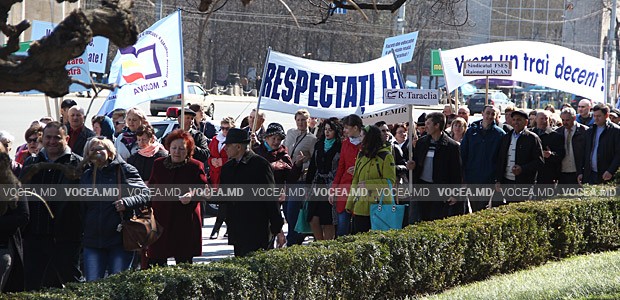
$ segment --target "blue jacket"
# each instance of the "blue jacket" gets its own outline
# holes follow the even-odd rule
[[[122,234],[116,230],[121,222],[120,215],[116,210],[113,203],[119,199],[119,195],[103,195],[104,192],[119,188],[118,177],[118,170],[121,170],[120,176],[121,186],[120,197],[126,208],[124,214],[124,218],[130,217],[133,209],[143,206],[150,201],[150,194],[148,189],[142,180],[136,168],[117,157],[104,167],[96,171],[95,183],[93,186],[93,167],[87,169],[81,177],[80,183],[83,189],[96,187],[100,195],[84,195],[82,203],[82,213],[84,230],[83,241],[84,247],[97,248],[106,248],[118,245],[122,245]],[[140,193],[136,192],[139,188]],[[131,190],[132,195],[128,194]]]
[[[494,123],[491,128],[484,130],[480,123],[473,123],[466,133],[462,140],[460,149],[461,155],[463,175],[463,179],[465,183],[474,184],[490,184],[495,182],[499,148],[500,148],[502,137],[506,134],[504,130],[499,127]]]

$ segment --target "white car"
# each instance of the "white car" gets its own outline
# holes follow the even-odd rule
[[[215,107],[213,100],[206,96],[207,94],[204,89],[199,83],[191,82],[184,82],[185,103],[188,105],[195,104],[200,104],[204,109],[206,115],[213,119]],[[152,116],[157,116],[159,112],[166,112],[169,107],[177,106],[177,107],[181,106],[181,96],[180,94],[150,101],[150,111]]]

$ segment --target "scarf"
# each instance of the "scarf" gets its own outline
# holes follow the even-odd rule
[[[165,168],[170,169],[175,169],[184,166],[188,161],[188,159],[185,159],[183,162],[177,163],[172,162],[171,157],[172,156],[169,156],[165,158],[163,163]]]
[[[123,137],[121,141],[126,147],[130,152],[137,140],[137,137],[135,132],[127,131],[122,133]]]
[[[269,146],[267,142],[268,141],[264,141],[264,145],[266,148],[268,152],[271,152],[275,150]]]
[[[336,139],[334,138],[330,139],[325,139],[324,144],[324,152],[328,152],[332,147],[335,142]]]
[[[220,131],[216,137],[216,138],[218,142],[218,152],[222,152],[221,151],[224,147],[225,146],[224,142],[226,141],[226,135],[225,137],[221,131]]]
[[[349,141],[353,144],[357,146],[359,144],[362,142],[362,138],[360,137],[349,137]]]
[[[154,143],[150,145],[143,149],[139,149],[138,151],[139,155],[149,158],[154,156],[155,154],[159,152],[160,149],[164,149],[163,144],[162,146],[159,142],[155,141]]]

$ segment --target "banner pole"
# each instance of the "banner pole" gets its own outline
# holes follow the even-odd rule
[[[407,128],[407,137],[409,140],[407,147],[408,149],[408,162],[412,161],[413,155],[413,130],[414,126],[413,121],[413,105],[409,103],[408,108],[409,125]],[[408,183],[409,193],[411,194],[413,191],[413,170],[409,168],[408,173]]]
[[[185,122],[185,106],[186,106],[184,94],[184,66],[183,46],[182,23],[181,12],[180,8],[177,8],[178,18],[179,37],[180,44],[181,66],[181,105],[182,103],[181,112],[181,120],[179,125],[182,130],[185,130],[184,126]],[[191,128],[187,128],[188,131]]]
[[[87,111],[85,116],[85,120],[88,115],[90,111],[93,104],[94,100],[97,96],[100,90],[98,91],[96,87],[93,78],[92,80],[92,76],[89,75],[90,83],[91,81],[92,88],[94,92],[94,96],[92,97]]]
[[[49,102],[49,98],[46,94],[45,97],[45,105],[46,103],[47,116],[52,117],[50,104]]]
[[[486,76],[486,81],[485,98],[485,106],[488,105],[489,105],[488,99],[489,85],[489,76]]]
[[[254,119],[253,124],[251,124],[250,133],[255,135],[257,123],[261,100],[264,89],[265,83],[265,78],[267,67],[267,65],[269,61],[271,51],[271,47],[268,47],[268,50],[266,56],[265,62],[263,66],[263,73],[261,79],[261,84],[259,88],[259,93],[258,95],[256,111]]]
[[[60,104],[59,99],[57,96],[54,100],[56,108],[56,120],[59,121],[60,121],[61,114],[60,113]],[[62,121],[66,121],[68,120],[64,120]]]

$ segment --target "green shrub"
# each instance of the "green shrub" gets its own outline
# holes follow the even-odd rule
[[[577,199],[517,203],[469,215],[418,224],[397,231],[379,232],[344,237],[334,241],[316,242],[309,245],[256,253],[247,258],[231,258],[204,265],[186,265],[135,272],[125,272],[94,283],[71,284],[63,290],[51,289],[36,293],[25,293],[0,296],[9,298],[38,299],[392,299],[438,292],[457,285],[485,279],[492,275],[512,272],[577,254],[602,251],[620,248],[620,201],[616,198],[593,198],[585,200]]]

